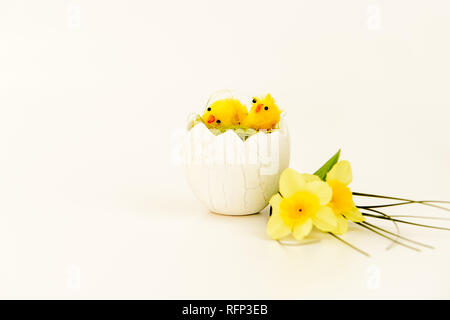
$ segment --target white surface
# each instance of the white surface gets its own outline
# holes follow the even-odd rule
[[[299,247],[282,247],[265,236],[266,215],[226,217],[209,214],[194,198],[179,167],[170,164],[171,134],[183,125],[188,113],[200,110],[211,92],[225,88],[260,94],[270,91],[281,107],[287,111],[291,138],[291,167],[311,173],[341,147],[343,158],[352,161],[354,173],[353,190],[418,198],[449,199],[450,163],[449,124],[450,44],[447,40],[450,27],[450,5],[448,1],[281,1],[277,2],[205,1],[173,2],[117,1],[2,1],[0,5],[0,252],[0,297],[26,298],[450,298],[450,233],[403,227],[403,234],[436,245],[436,250],[417,253],[397,246],[385,252],[388,242],[355,227],[345,237],[373,255],[369,260],[327,236],[318,244]],[[415,214],[434,214],[435,210],[410,209]]]

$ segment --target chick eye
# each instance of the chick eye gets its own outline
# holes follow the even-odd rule
[[[267,110],[269,109],[266,105],[264,109]]]
[[[216,123],[219,124],[222,122],[219,120],[217,120]]]
[[[208,106],[207,111],[211,111],[211,108],[209,107]]]
[[[252,103],[256,103],[257,102],[255,98],[253,98],[252,101]]]

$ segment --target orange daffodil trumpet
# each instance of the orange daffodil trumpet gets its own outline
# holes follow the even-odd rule
[[[281,175],[279,183],[280,192],[273,196],[270,201],[273,211],[267,225],[267,232],[270,237],[278,240],[292,233],[293,237],[298,240],[301,240],[311,232],[313,226],[316,226],[320,231],[331,232],[337,229],[338,225],[338,219],[331,208],[327,206],[332,198],[332,189],[327,183],[322,181],[318,176],[307,174],[301,174],[292,169],[288,168]]]
[[[365,220],[364,216],[361,213],[356,207],[353,198],[352,193],[348,186],[352,180],[352,172],[350,164],[347,160],[337,162],[327,174],[326,179],[327,184],[332,188],[332,198],[328,205],[333,211],[337,218],[338,226],[334,232],[336,234],[342,234],[348,231],[348,220],[355,222],[361,222]]]
[[[339,152],[313,175],[309,174],[301,174],[290,168],[283,171],[279,181],[279,192],[271,198],[272,213],[267,225],[267,232],[270,237],[277,240],[292,234],[295,239],[300,241],[309,234],[314,226],[321,231],[336,234],[342,234],[348,231],[348,220],[355,222],[361,222],[366,220],[354,204],[352,193],[348,186],[352,180],[352,170],[348,161],[338,161]]]

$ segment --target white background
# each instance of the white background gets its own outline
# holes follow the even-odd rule
[[[389,242],[354,225],[344,238],[373,254],[369,260],[328,236],[313,234],[321,243],[285,248],[265,235],[266,214],[236,218],[210,214],[191,194],[180,167],[171,164],[171,135],[183,126],[188,113],[201,111],[209,95],[217,89],[241,90],[251,95],[271,93],[288,115],[292,144],[291,167],[303,172],[312,172],[341,147],[343,158],[351,161],[354,173],[353,190],[416,198],[450,199],[450,93],[450,4],[447,0],[415,1],[406,0],[388,1],[124,1],[1,1],[0,5],[0,297],[7,298],[348,298],[450,298],[450,233],[402,226],[402,235],[433,244],[437,248],[419,253],[397,246],[386,252]],[[409,206],[407,213],[443,216],[444,212]],[[449,225],[448,221],[427,221]]]

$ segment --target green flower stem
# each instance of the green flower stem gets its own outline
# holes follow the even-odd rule
[[[418,201],[402,198],[386,196],[381,195],[369,194],[365,193],[353,192],[353,195],[358,196],[372,197],[386,199],[402,201],[405,201],[401,203],[398,203],[390,204],[371,206],[360,206],[357,208],[374,208],[387,207],[407,204],[411,204],[416,203],[432,207],[438,208],[443,210],[450,211],[450,209],[448,208],[437,205],[434,203],[441,203],[450,204],[450,201],[430,200],[424,200]]]
[[[441,220],[450,221],[450,218],[441,217],[429,216],[423,216],[405,215],[390,215],[390,217],[394,217],[396,218],[400,217],[413,218],[425,219],[436,220]]]
[[[408,199],[395,197],[381,195],[369,194],[367,193],[353,192],[353,195],[360,196],[372,197],[388,199],[395,200],[412,202],[416,202],[416,201]],[[450,201],[432,200],[423,200],[422,202],[444,203],[449,203],[450,205]]]
[[[394,225],[396,229],[397,233],[396,234],[396,238],[395,240],[398,240],[400,236],[400,230],[398,225],[397,222],[392,220],[390,216],[380,211],[378,211],[378,213],[384,216],[390,220]],[[396,243],[397,242],[393,241],[386,249],[387,250],[391,249]],[[361,209],[361,208],[357,206],[357,208]],[[368,210],[370,209],[366,208],[364,208]]]
[[[447,211],[450,211],[450,209],[437,205],[430,203],[426,201],[410,201],[406,202],[397,203],[380,205],[362,206],[357,206],[357,207],[362,209],[371,208],[379,208],[396,206],[408,204],[413,204],[415,203],[424,205],[440,209]]]
[[[384,216],[367,213],[361,213],[365,216],[381,219],[394,221],[396,222],[408,224],[422,227],[431,228],[441,230],[450,231],[450,228],[446,228],[437,226],[433,226],[415,223],[408,221],[397,219],[392,218]],[[369,209],[369,208],[365,210],[369,210],[374,212],[381,213],[378,211],[373,209]]]
[[[330,232],[328,232],[330,235],[337,239],[351,248],[362,254],[367,257],[370,257],[370,255],[366,252],[360,249],[355,246],[344,240],[338,236]]]
[[[416,248],[399,241],[387,236],[364,224],[362,223],[358,222],[355,224],[357,224],[379,235],[396,243],[405,247],[416,251],[420,251],[420,249]]]
[[[366,221],[364,222],[362,222],[362,223],[371,227],[379,230],[389,234],[397,236],[397,238],[399,238],[412,243],[422,246],[427,248],[434,249],[434,247],[430,245],[419,242],[399,235],[382,228],[370,223]]]

